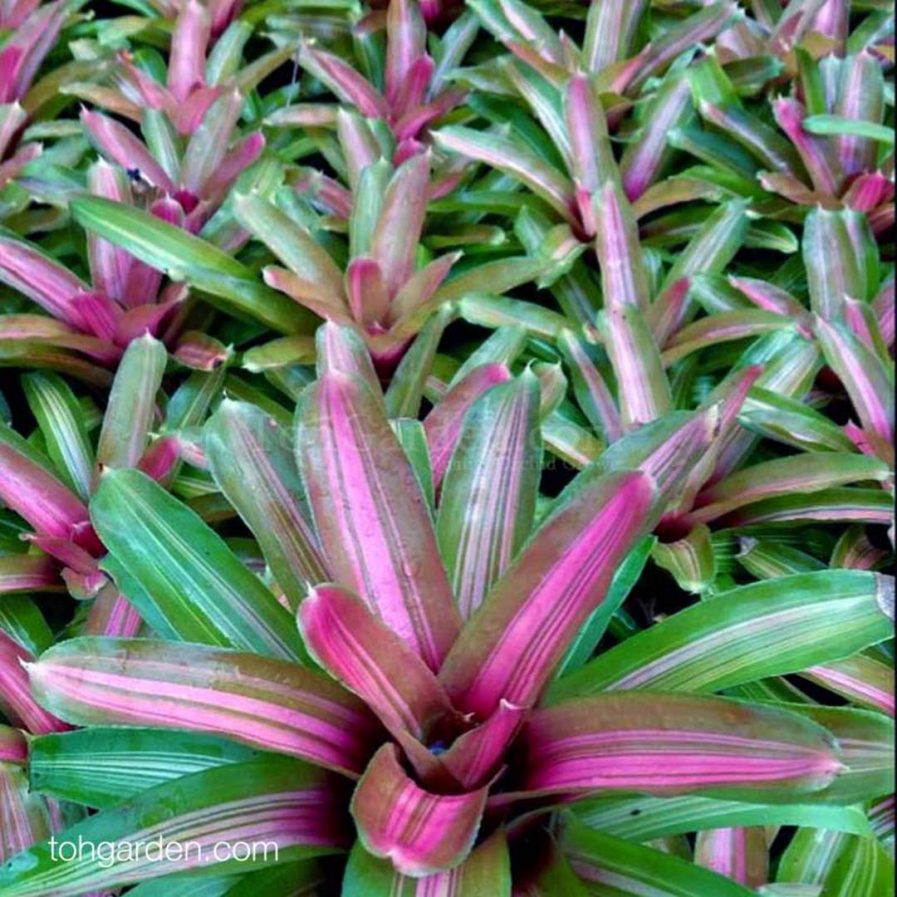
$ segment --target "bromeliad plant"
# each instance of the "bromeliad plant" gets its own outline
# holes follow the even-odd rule
[[[340,101],[354,108],[359,114],[386,127],[394,146],[391,160],[397,165],[410,156],[425,149],[426,130],[431,123],[443,117],[464,100],[464,91],[444,85],[446,73],[455,67],[474,40],[479,27],[477,22],[469,13],[457,22],[440,43],[439,67],[427,51],[427,29],[422,6],[409,0],[397,0],[388,4],[385,24],[386,46],[381,65],[366,78],[338,56],[304,42],[299,47],[298,64],[322,84]],[[327,120],[333,125],[336,111],[316,103],[285,107],[270,118],[271,123],[279,125],[318,125]],[[374,17],[370,23],[359,22],[355,30],[370,28]]]
[[[0,424],[0,499],[33,529],[19,534],[27,549],[0,556],[0,595],[20,595],[25,603],[11,619],[39,617],[27,594],[64,588],[83,606],[71,627],[80,632],[104,635],[136,635],[142,622],[139,614],[99,566],[106,549],[89,520],[87,502],[95,490],[101,470],[135,467],[182,494],[177,478],[184,457],[196,463],[201,454],[194,449],[189,434],[204,418],[225,372],[223,363],[208,371],[195,370],[170,397],[165,418],[161,421],[157,404],[168,357],[164,346],[147,333],[129,344],[113,381],[94,444],[83,406],[61,376],[43,372],[23,376],[25,398],[39,426],[29,442],[5,424]]]
[[[420,243],[426,222],[427,202],[431,194],[430,155],[417,153],[395,168],[382,158],[375,143],[356,139],[366,133],[362,122],[360,131],[345,130],[343,144],[351,175],[352,192],[332,189],[333,200],[348,221],[349,247],[334,247],[339,256],[349,255],[344,270],[314,238],[300,210],[289,216],[291,194],[281,195],[283,209],[257,195],[238,195],[234,202],[236,219],[268,247],[289,270],[270,265],[262,270],[265,282],[328,321],[353,325],[365,341],[377,366],[387,371],[394,367],[409,343],[435,309],[468,292],[485,289],[498,294],[526,282],[549,268],[549,260],[521,256],[476,263],[454,277],[449,276],[462,253],[447,253],[431,260]],[[404,235],[396,241],[395,232]]]
[[[123,5],[0,1],[0,406],[0,897],[557,897],[882,897],[893,893],[894,779],[893,583],[894,385],[893,156],[893,14],[881,0],[651,0],[426,2],[129,0]]]
[[[639,544],[715,437],[716,405],[685,417],[674,434],[636,460],[632,454],[589,467],[536,519],[540,463],[537,380],[529,371],[486,388],[459,416],[450,392],[437,420],[388,419],[369,356],[353,330],[327,324],[318,336],[319,377],[299,402],[294,440],[254,406],[227,400],[205,428],[205,454],[216,481],[259,540],[281,600],[256,578],[200,519],[138,471],[108,470],[91,505],[91,520],[110,552],[103,565],[161,640],[76,638],[60,644],[26,666],[37,700],[64,721],[95,728],[37,743],[49,755],[77,757],[90,742],[109,752],[114,731],[126,731],[132,780],[93,793],[88,780],[68,792],[88,805],[110,807],[109,788],[121,799],[154,781],[159,784],[69,830],[86,841],[139,839],[152,832],[205,844],[196,860],[53,864],[46,844],[24,852],[0,872],[0,891],[9,897],[78,894],[210,864],[212,841],[234,842],[254,832],[279,845],[281,862],[346,848],[357,834],[342,893],[365,894],[478,886],[510,895],[509,848],[534,841],[544,862],[521,866],[514,888],[525,889],[547,875],[571,875],[581,889],[614,844],[573,824],[552,861],[546,826],[549,808],[593,793],[634,792],[660,796],[695,792],[738,800],[810,800],[850,780],[849,751],[814,714],[706,695],[740,680],[732,661],[789,606],[810,620],[815,607],[851,606],[857,629],[821,634],[810,651],[819,659],[840,657],[888,637],[889,592],[886,580],[867,571],[797,577],[776,597],[764,584],[738,589],[690,612],[701,618],[737,606],[741,631],[734,639],[715,633],[684,651],[648,632],[653,647],[640,652],[637,637],[571,677],[553,679],[587,621],[603,630],[617,567]],[[188,776],[210,732],[280,756],[216,766]],[[808,651],[803,642],[760,652],[748,678],[799,669]],[[181,741],[161,766],[142,771],[140,756],[175,742],[158,729],[173,729]],[[429,464],[447,440],[453,449],[445,471]],[[322,790],[333,773],[346,784]]]
[[[89,382],[102,382],[109,376],[104,369],[115,366],[131,341],[145,333],[166,334],[173,343],[179,328],[172,319],[188,297],[184,284],[170,283],[162,287],[163,275],[120,248],[92,235],[88,235],[88,259],[91,283],[86,282],[33,244],[13,236],[0,235],[0,281],[26,296],[51,316],[32,313],[7,314],[0,318],[0,336],[15,362],[77,371]],[[136,202],[126,173],[100,160],[86,174],[91,194],[131,207]],[[149,214],[183,225],[184,217],[180,205],[170,197],[153,201]],[[12,353],[18,345],[26,351]]]

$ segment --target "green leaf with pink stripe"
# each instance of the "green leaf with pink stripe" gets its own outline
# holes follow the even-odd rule
[[[504,364],[495,363],[478,366],[447,390],[423,421],[431,458],[434,484],[439,488],[455,448],[461,438],[466,414],[478,399],[495,387],[508,381],[511,375]]]
[[[360,842],[356,842],[350,854],[342,889],[342,897],[467,897],[511,897],[511,871],[507,845],[503,833],[497,832],[476,848],[461,865],[447,871],[419,878],[404,875],[396,870],[390,862],[373,856],[366,851]]]
[[[32,793],[29,787],[28,774],[25,765],[6,761],[0,755],[0,864],[35,843],[49,837],[52,831],[52,822],[46,799],[41,795]],[[5,727],[0,726],[0,738]]]
[[[740,470],[700,492],[695,501],[695,509],[689,516],[689,520],[696,523],[710,522],[737,509],[763,500],[795,494],[806,494],[852,483],[867,481],[884,482],[892,476],[887,465],[875,458],[855,454],[828,452],[824,453],[806,453],[768,461]]]
[[[144,639],[113,639],[86,637],[63,641],[27,666],[33,693],[44,706],[78,725],[148,726],[220,734],[257,748],[288,754],[352,775],[360,772],[370,752],[366,742],[378,729],[371,715],[354,697],[325,676],[284,661],[196,645],[187,646]]]
[[[92,890],[104,890],[188,870],[211,870],[214,874],[244,872],[305,857],[338,852],[348,847],[345,820],[326,774],[289,758],[267,758],[204,771],[159,785],[119,807],[106,810],[70,828],[53,845],[45,841],[17,855],[0,870],[0,892],[6,897],[73,897]],[[70,862],[60,862],[60,847],[60,841],[73,841],[77,856]],[[241,844],[249,845],[250,854],[241,862],[246,850]],[[153,842],[162,848],[146,850]]]
[[[440,678],[457,708],[485,720],[498,706],[501,699],[525,705],[534,703],[575,633],[604,598],[617,564],[649,527],[656,495],[649,476],[631,472],[596,477],[593,471],[583,475],[558,499],[555,508],[466,624],[440,671]]]
[[[866,653],[858,653],[850,657],[821,664],[802,671],[802,676],[857,704],[895,716],[895,690],[893,668]]]
[[[591,829],[573,819],[565,819],[561,847],[573,869],[586,884],[588,893],[626,897],[747,897],[755,892],[721,876],[679,858],[642,845],[632,843]]]
[[[863,427],[886,444],[891,444],[894,434],[894,409],[890,398],[894,390],[894,363],[886,364],[843,324],[827,322],[819,317],[815,323],[815,331],[826,361],[840,378]]]
[[[462,616],[466,619],[480,606],[486,593],[507,568],[529,535],[533,523],[538,482],[541,471],[541,443],[538,425],[539,390],[537,378],[528,370],[514,381],[489,390],[473,404],[465,418],[444,479],[437,521],[437,532],[443,557]]]
[[[100,469],[107,467],[122,468],[136,467],[147,447],[156,409],[156,394],[160,387],[167,360],[167,353],[164,344],[156,340],[148,332],[132,341],[124,353],[113,381],[97,445],[96,462]]]
[[[553,684],[548,699],[557,701],[611,689],[658,689],[674,691],[710,692],[775,675],[784,675],[844,657],[889,638],[894,605],[891,578],[863,571],[824,570],[758,582],[734,589],[686,609],[622,642],[579,670]]]
[[[53,733],[33,738],[29,746],[28,769],[31,790],[61,801],[69,801],[97,809],[113,807],[158,784],[223,764],[254,759],[261,752],[246,745],[214,735],[169,729],[113,726],[92,726],[63,733]]]
[[[290,435],[256,405],[225,399],[204,428],[203,444],[212,474],[221,489],[253,532],[278,584],[293,606],[299,605],[309,585],[328,579],[317,536],[308,518],[304,489],[296,467]]]

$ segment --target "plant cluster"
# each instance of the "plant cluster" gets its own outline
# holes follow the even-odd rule
[[[0,1],[0,897],[750,897],[883,897],[894,892],[894,239],[894,15],[886,0],[114,0]]]

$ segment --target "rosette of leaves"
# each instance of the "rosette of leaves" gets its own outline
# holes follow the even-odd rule
[[[164,345],[145,333],[128,345],[103,406],[97,407],[90,397],[78,397],[60,375],[44,372],[23,375],[21,383],[27,405],[38,425],[26,439],[6,424],[0,425],[0,495],[8,511],[3,525],[18,536],[0,558],[0,590],[4,604],[0,618],[29,649],[48,643],[49,634],[30,596],[34,593],[67,591],[79,603],[70,631],[112,635],[136,635],[142,621],[99,566],[107,551],[89,520],[88,503],[104,469],[137,468],[180,496],[201,502],[203,496],[215,491],[198,468],[203,465],[195,430],[203,422],[211,404],[217,400],[230,354],[221,346],[218,357],[186,375],[168,397],[161,389],[168,359]]]
[[[355,62],[301,39],[296,61],[308,75],[358,114],[381,124],[391,136],[393,162],[398,165],[410,155],[424,150],[430,124],[444,117],[464,99],[464,91],[446,84],[446,78],[476,38],[479,26],[472,14],[465,14],[437,41],[437,62],[427,51],[428,32],[422,5],[412,0],[399,0],[389,4],[385,16],[385,29],[381,16],[371,13],[353,27],[355,39],[362,49]],[[309,127],[335,126],[338,107],[318,102],[304,102],[279,109],[268,118],[271,125]],[[382,47],[379,40],[382,30],[385,34]],[[359,64],[365,74],[358,71]]]
[[[34,696],[57,717],[88,728],[33,743],[31,767],[35,787],[101,809],[65,836],[122,842],[152,834],[231,843],[253,834],[277,844],[284,865],[351,848],[342,894],[417,893],[437,887],[459,894],[557,893],[557,883],[587,894],[592,882],[630,880],[635,894],[659,874],[685,894],[748,894],[747,885],[712,872],[721,853],[738,863],[746,839],[707,836],[698,865],[620,838],[599,814],[620,812],[626,801],[699,801],[684,813],[688,828],[789,824],[820,801],[834,830],[856,836],[886,874],[889,859],[851,808],[859,794],[887,794],[891,775],[867,753],[887,745],[888,723],[880,714],[715,694],[866,651],[890,637],[888,580],[869,571],[822,571],[741,586],[621,642],[572,675],[577,638],[587,620],[603,631],[651,547],[642,540],[682,488],[689,471],[715,440],[716,405],[692,413],[642,458],[588,467],[546,508],[541,501],[537,379],[528,370],[513,378],[501,364],[474,368],[420,422],[390,418],[367,350],[354,329],[327,323],[318,334],[318,379],[301,398],[292,436],[251,404],[225,401],[205,428],[204,450],[215,480],[258,539],[274,591],[257,578],[207,525],[140,471],[109,470],[91,502],[91,521],[110,552],[103,565],[155,634],[148,640],[81,638],[63,641],[26,666]],[[45,842],[13,858],[0,872],[0,886],[10,896],[76,894],[177,873],[186,867],[176,861],[53,864]],[[253,866],[213,865],[207,851],[193,873],[253,876]],[[220,753],[232,741],[266,753],[263,759]],[[128,775],[97,778],[90,766],[119,763]],[[647,841],[668,813],[651,809]],[[305,864],[286,868],[317,880]],[[562,802],[580,819],[552,812]],[[83,773],[60,777],[57,764]],[[325,864],[316,875],[342,874]]]

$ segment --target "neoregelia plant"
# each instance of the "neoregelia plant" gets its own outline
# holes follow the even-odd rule
[[[888,636],[886,581],[869,572],[798,576],[777,599],[762,584],[717,597],[708,609],[739,608],[744,636],[697,640],[698,651],[677,650],[658,635],[668,657],[625,643],[623,667],[610,652],[604,674],[591,665],[545,689],[577,635],[606,594],[617,566],[653,525],[715,436],[716,405],[700,412],[628,470],[601,461],[586,471],[534,522],[539,463],[537,380],[531,373],[499,377],[460,416],[447,393],[445,421],[400,421],[401,441],[390,426],[371,362],[354,332],[330,324],[318,334],[319,377],[299,403],[295,443],[257,408],[226,401],[206,427],[205,456],[219,485],[258,537],[283,603],[248,571],[213,531],[141,472],[109,469],[91,503],[92,521],[110,553],[103,565],[154,631],[175,641],[80,638],[64,642],[27,667],[34,694],[58,718],[81,725],[145,725],[221,735],[298,761],[272,760],[267,777],[253,760],[237,785],[238,766],[199,774],[211,785],[220,772],[233,803],[211,803],[201,793],[166,818],[162,831],[239,839],[246,830],[262,831],[290,857],[347,846],[347,805],[359,840],[350,862],[348,893],[366,893],[366,876],[424,878],[429,888],[475,874],[499,875],[507,860],[505,841],[532,828],[546,809],[598,790],[662,795],[701,792],[745,799],[788,789],[796,799],[838,785],[843,749],[825,727],[794,711],[679,693],[673,682],[709,676],[699,692],[734,683],[725,664],[790,606],[810,615],[803,590],[816,602],[847,603],[856,617],[855,636],[844,629],[816,641],[816,657],[836,659]],[[71,894],[176,871],[177,862],[146,866],[69,864],[62,878],[43,847],[34,849],[0,879],[9,894]],[[178,778],[145,794],[147,816],[132,820],[113,809],[79,825],[83,837],[137,837]],[[800,668],[801,642],[756,658],[765,676]],[[355,781],[348,806],[341,787],[321,793],[322,779],[298,759]],[[430,466],[446,438],[453,448],[447,469]]]
[[[475,0],[467,4],[429,0],[130,0],[117,4],[0,0],[0,897],[751,897],[888,897],[894,890],[893,506],[894,474],[893,12],[883,0]]]

